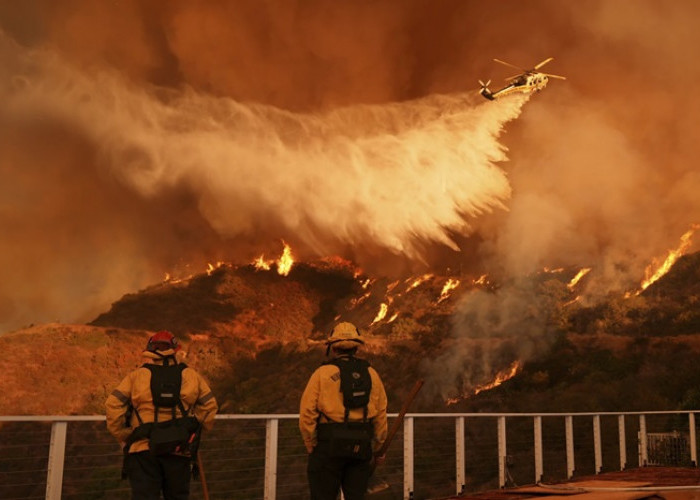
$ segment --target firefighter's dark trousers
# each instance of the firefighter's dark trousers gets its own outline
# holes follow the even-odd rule
[[[153,456],[147,451],[129,454],[126,460],[126,469],[132,491],[132,500],[158,500],[162,491],[164,500],[188,500],[189,496],[190,472],[190,458],[177,455]]]
[[[363,500],[366,492],[371,474],[370,461],[335,457],[329,457],[328,442],[320,441],[309,456],[307,472],[310,489],[311,500],[336,500],[341,487],[345,500]]]

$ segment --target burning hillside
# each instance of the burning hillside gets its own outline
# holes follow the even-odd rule
[[[265,269],[258,260],[248,265],[218,264],[191,276],[165,281],[124,297],[86,326],[49,324],[0,336],[0,347],[6,355],[0,363],[0,389],[6,396],[5,412],[62,413],[100,412],[103,398],[122,375],[135,366],[149,332],[167,327],[184,339],[186,361],[201,370],[210,380],[227,412],[294,412],[308,372],[325,358],[323,342],[332,323],[345,319],[359,324],[367,342],[364,353],[384,376],[392,404],[396,404],[415,378],[428,380],[417,408],[433,411],[446,407],[459,410],[479,408],[480,401],[511,411],[516,402],[498,399],[497,394],[519,386],[524,392],[517,405],[526,405],[536,395],[527,395],[527,390],[539,389],[555,375],[565,386],[569,378],[598,366],[589,350],[606,349],[622,357],[642,336],[658,340],[646,347],[662,357],[674,352],[691,353],[700,346],[700,329],[694,301],[700,254],[682,256],[671,270],[640,295],[614,297],[602,304],[588,306],[576,299],[594,270],[548,269],[510,282],[493,282],[484,276],[423,274],[397,280],[371,276],[348,261],[337,259],[292,263],[287,272],[282,272],[282,259]],[[61,380],[70,380],[75,397],[68,398],[56,391],[42,395],[43,387],[61,387]],[[577,367],[575,372],[560,372],[558,356]],[[550,393],[554,405],[562,395]],[[689,346],[678,351],[672,344]],[[26,386],[25,380],[43,381]],[[282,384],[278,373],[286,374]]]
[[[273,251],[283,238],[305,262],[339,254],[376,276],[449,275],[446,268],[468,270],[501,282],[551,266],[594,268],[587,292],[603,298],[611,291],[630,290],[653,256],[661,256],[698,217],[698,178],[689,159],[698,156],[692,110],[699,98],[685,89],[699,67],[685,52],[697,46],[696,3],[684,0],[665,10],[646,0],[631,6],[595,0],[584,6],[547,0],[485,9],[479,3],[450,0],[434,5],[414,0],[390,0],[365,4],[317,0],[252,10],[244,0],[195,6],[178,0],[165,4],[144,0],[99,3],[71,0],[69,9],[46,2],[6,2],[0,6],[0,171],[3,181],[0,227],[9,237],[0,242],[0,334],[33,322],[87,322],[124,294],[147,287],[169,272],[174,280],[200,271],[209,262],[247,262]],[[566,81],[529,100],[514,96],[487,103],[477,94],[477,79],[500,79],[493,57],[524,65],[553,56]],[[397,321],[390,302],[381,302],[370,320]],[[538,37],[518,37],[524,23],[539,25]],[[661,72],[650,75],[648,68],[661,65]]]

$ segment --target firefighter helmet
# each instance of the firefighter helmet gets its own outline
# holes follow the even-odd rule
[[[180,350],[181,346],[180,346],[177,338],[171,333],[167,331],[160,331],[149,338],[146,350],[152,352],[160,351],[163,352],[170,350],[172,350],[176,352]]]
[[[349,349],[365,343],[361,337],[358,329],[354,324],[347,322],[341,322],[334,327],[326,343],[327,345],[342,349]]]

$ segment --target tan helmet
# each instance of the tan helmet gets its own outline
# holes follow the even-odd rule
[[[354,324],[347,322],[341,322],[334,327],[326,343],[329,347],[331,346],[342,349],[350,349],[366,342],[361,337],[358,329]]]

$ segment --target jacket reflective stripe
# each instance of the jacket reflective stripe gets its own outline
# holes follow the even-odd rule
[[[197,404],[204,404],[213,398],[214,396],[212,392],[210,392],[205,395],[201,397],[197,400]]]
[[[130,402],[130,398],[125,395],[116,389],[110,394],[119,400],[121,402],[126,405]]]

